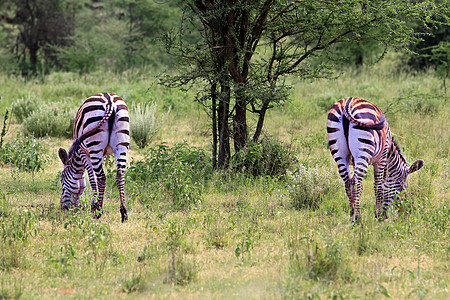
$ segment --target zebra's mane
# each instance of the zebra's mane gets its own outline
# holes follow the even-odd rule
[[[81,139],[79,138],[77,138],[73,143],[70,149],[69,150],[69,154],[68,156],[70,160],[74,155],[77,150],[78,150],[79,146],[81,143]]]
[[[406,159],[401,151],[400,147],[397,142],[393,137],[392,140],[392,147],[395,148],[395,149],[398,154],[398,155],[402,161],[406,164],[407,167],[408,165],[408,164],[406,160]]]

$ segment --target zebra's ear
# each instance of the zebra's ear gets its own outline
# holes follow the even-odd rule
[[[58,152],[59,157],[64,165],[66,165],[68,161],[68,155],[65,149],[61,148],[60,148]]]
[[[423,160],[418,160],[416,161],[409,167],[408,172],[410,174],[416,171],[417,171],[422,168],[424,164]]]

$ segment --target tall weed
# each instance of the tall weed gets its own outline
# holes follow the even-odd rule
[[[0,164],[7,164],[15,167],[19,170],[33,173],[44,170],[44,166],[48,159],[45,148],[40,141],[32,138],[26,138],[20,135],[17,138],[10,142],[4,144],[0,150]]]
[[[300,236],[293,234],[288,242],[290,261],[290,272],[295,277],[305,277],[309,279],[325,281],[333,281],[338,279],[347,280],[351,277],[351,270],[343,253],[343,248],[341,243],[330,236],[318,236],[309,238]]]
[[[3,280],[2,280],[0,288],[0,299],[18,299],[22,298],[23,292],[23,288],[21,284],[17,284],[17,282],[16,281],[11,291],[9,288],[8,288],[4,286],[4,284]]]
[[[109,260],[116,259],[111,248],[111,240],[112,232],[109,225],[92,218],[89,210],[74,210],[67,212],[67,218],[64,224],[64,228],[69,232],[72,239],[74,240],[78,240],[77,246],[69,244],[65,246],[65,251],[62,251],[69,257],[79,251],[79,258],[84,258],[87,264],[95,267],[97,276],[101,276]],[[81,246],[81,250],[74,250],[79,249]]]
[[[132,106],[130,110],[130,117],[132,121],[131,130],[131,136],[139,148],[144,148],[151,142],[154,137],[158,132],[167,119],[171,109],[169,107],[166,113],[158,120],[156,115],[157,105],[156,103],[152,103],[151,105],[139,103]]]
[[[142,274],[138,273],[140,274],[134,275],[129,279],[124,281],[122,285],[122,291],[129,294],[130,293],[136,292],[142,289],[144,282]]]
[[[209,215],[205,216],[203,224],[206,229],[205,236],[205,242],[206,246],[211,248],[222,249],[228,245],[230,240],[229,233],[229,226],[223,216],[219,215]]]
[[[188,258],[185,254],[183,247],[184,243],[184,236],[189,233],[189,229],[183,224],[176,223],[172,221],[169,224],[168,232],[166,237],[165,244],[169,256],[168,267],[168,275],[165,280],[165,282],[173,285],[186,285],[193,281],[197,278],[198,270],[197,266],[193,258]]]
[[[38,109],[38,101],[35,99],[29,96],[26,98],[24,97],[20,98],[13,102],[13,114],[19,123],[23,123],[24,120],[31,116],[32,113]]]

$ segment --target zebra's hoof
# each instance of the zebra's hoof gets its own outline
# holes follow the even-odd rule
[[[122,223],[128,220],[128,217],[126,208],[121,207],[120,210],[122,218]]]
[[[102,212],[98,212],[94,214],[94,218],[96,219],[100,219],[101,215],[102,217]]]
[[[388,212],[384,211],[380,213],[376,212],[375,217],[376,215],[376,217],[380,223],[384,221],[388,218],[387,213]]]
[[[361,216],[357,214],[353,215],[352,219],[352,223],[356,225],[357,224],[359,224],[361,220]]]
[[[128,219],[128,218],[127,214],[123,214],[125,215],[122,215],[122,223],[126,222]]]
[[[71,205],[66,203],[65,204],[61,204],[61,210],[67,211],[68,210],[71,208]]]
[[[93,216],[95,219],[99,219],[102,215],[103,214],[103,210],[99,208],[95,208],[97,209],[92,209]]]

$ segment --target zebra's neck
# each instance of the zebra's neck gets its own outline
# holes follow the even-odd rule
[[[69,166],[70,173],[79,175],[83,175],[85,168],[80,154],[80,150],[79,150],[75,152],[73,157]]]
[[[389,186],[390,189],[395,190],[400,190],[405,188],[406,181],[404,180],[406,177],[408,168],[408,164],[406,160],[401,152],[399,147],[395,140],[392,139],[392,142],[390,146],[389,150],[387,154],[387,162],[385,170],[385,185]]]

